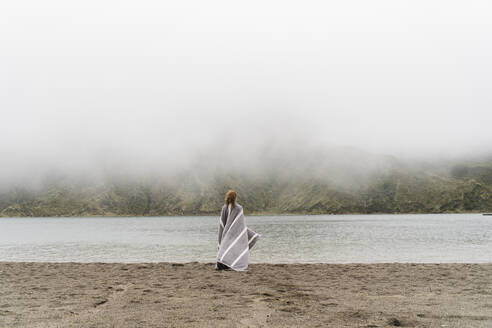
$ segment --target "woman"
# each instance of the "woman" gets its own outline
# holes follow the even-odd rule
[[[236,203],[237,195],[235,191],[229,190],[226,195],[225,199],[225,203],[222,209],[219,225],[218,245],[217,264],[216,269],[221,270],[228,269],[232,269],[236,271],[245,271],[248,267],[249,250],[254,246],[260,235],[246,227],[242,206]]]

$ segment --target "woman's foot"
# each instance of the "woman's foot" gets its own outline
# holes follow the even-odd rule
[[[228,266],[223,264],[219,262],[217,262],[216,265],[216,270],[231,270]]]

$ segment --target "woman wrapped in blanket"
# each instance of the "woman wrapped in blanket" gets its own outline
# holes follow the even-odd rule
[[[237,203],[237,195],[235,191],[229,190],[226,195],[225,199],[225,203],[222,209],[219,223],[218,246],[217,262],[216,269],[221,270],[226,270],[231,269],[237,271],[245,271],[248,267],[249,251],[254,246],[260,235],[249,229],[246,225],[242,206]]]

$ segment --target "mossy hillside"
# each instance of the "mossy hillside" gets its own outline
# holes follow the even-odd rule
[[[316,167],[310,162],[310,170],[287,165],[253,173],[198,172],[193,170],[168,177],[125,178],[111,177],[96,181],[89,180],[75,180],[68,176],[44,183],[36,188],[10,187],[0,193],[0,215],[5,217],[42,216],[148,216],[171,215],[216,215],[222,205],[225,192],[232,187],[239,193],[240,201],[248,214],[272,213],[285,214],[395,213],[441,213],[464,212],[492,212],[492,163],[459,164],[443,171],[433,169],[411,168],[399,164],[364,175],[359,172],[353,172],[359,182],[344,184],[339,176],[323,175],[323,162]]]

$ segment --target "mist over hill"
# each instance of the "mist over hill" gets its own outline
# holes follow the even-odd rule
[[[140,172],[112,171],[65,173],[56,170],[46,174],[34,185],[13,183],[1,189],[0,198],[0,215],[6,217],[33,216],[116,216],[203,215],[216,215],[222,205],[225,192],[229,189],[235,189],[247,214],[273,213],[278,214],[401,213],[483,212],[492,210],[492,161],[489,157],[472,161],[410,162],[400,160],[393,156],[371,154],[354,148],[322,149],[308,149],[298,148],[291,152],[277,151],[273,149],[264,148],[254,156],[225,160],[212,151],[209,155],[201,155],[182,168],[163,172],[155,171]]]
[[[369,213],[490,211],[490,179],[492,132],[492,90],[491,3],[482,0],[473,5],[439,0],[422,3],[383,1],[328,2],[260,1],[239,7],[219,1],[86,1],[61,5],[59,1],[1,1],[0,59],[0,216],[87,215],[154,215],[217,214],[227,188],[236,189],[247,213]]]

